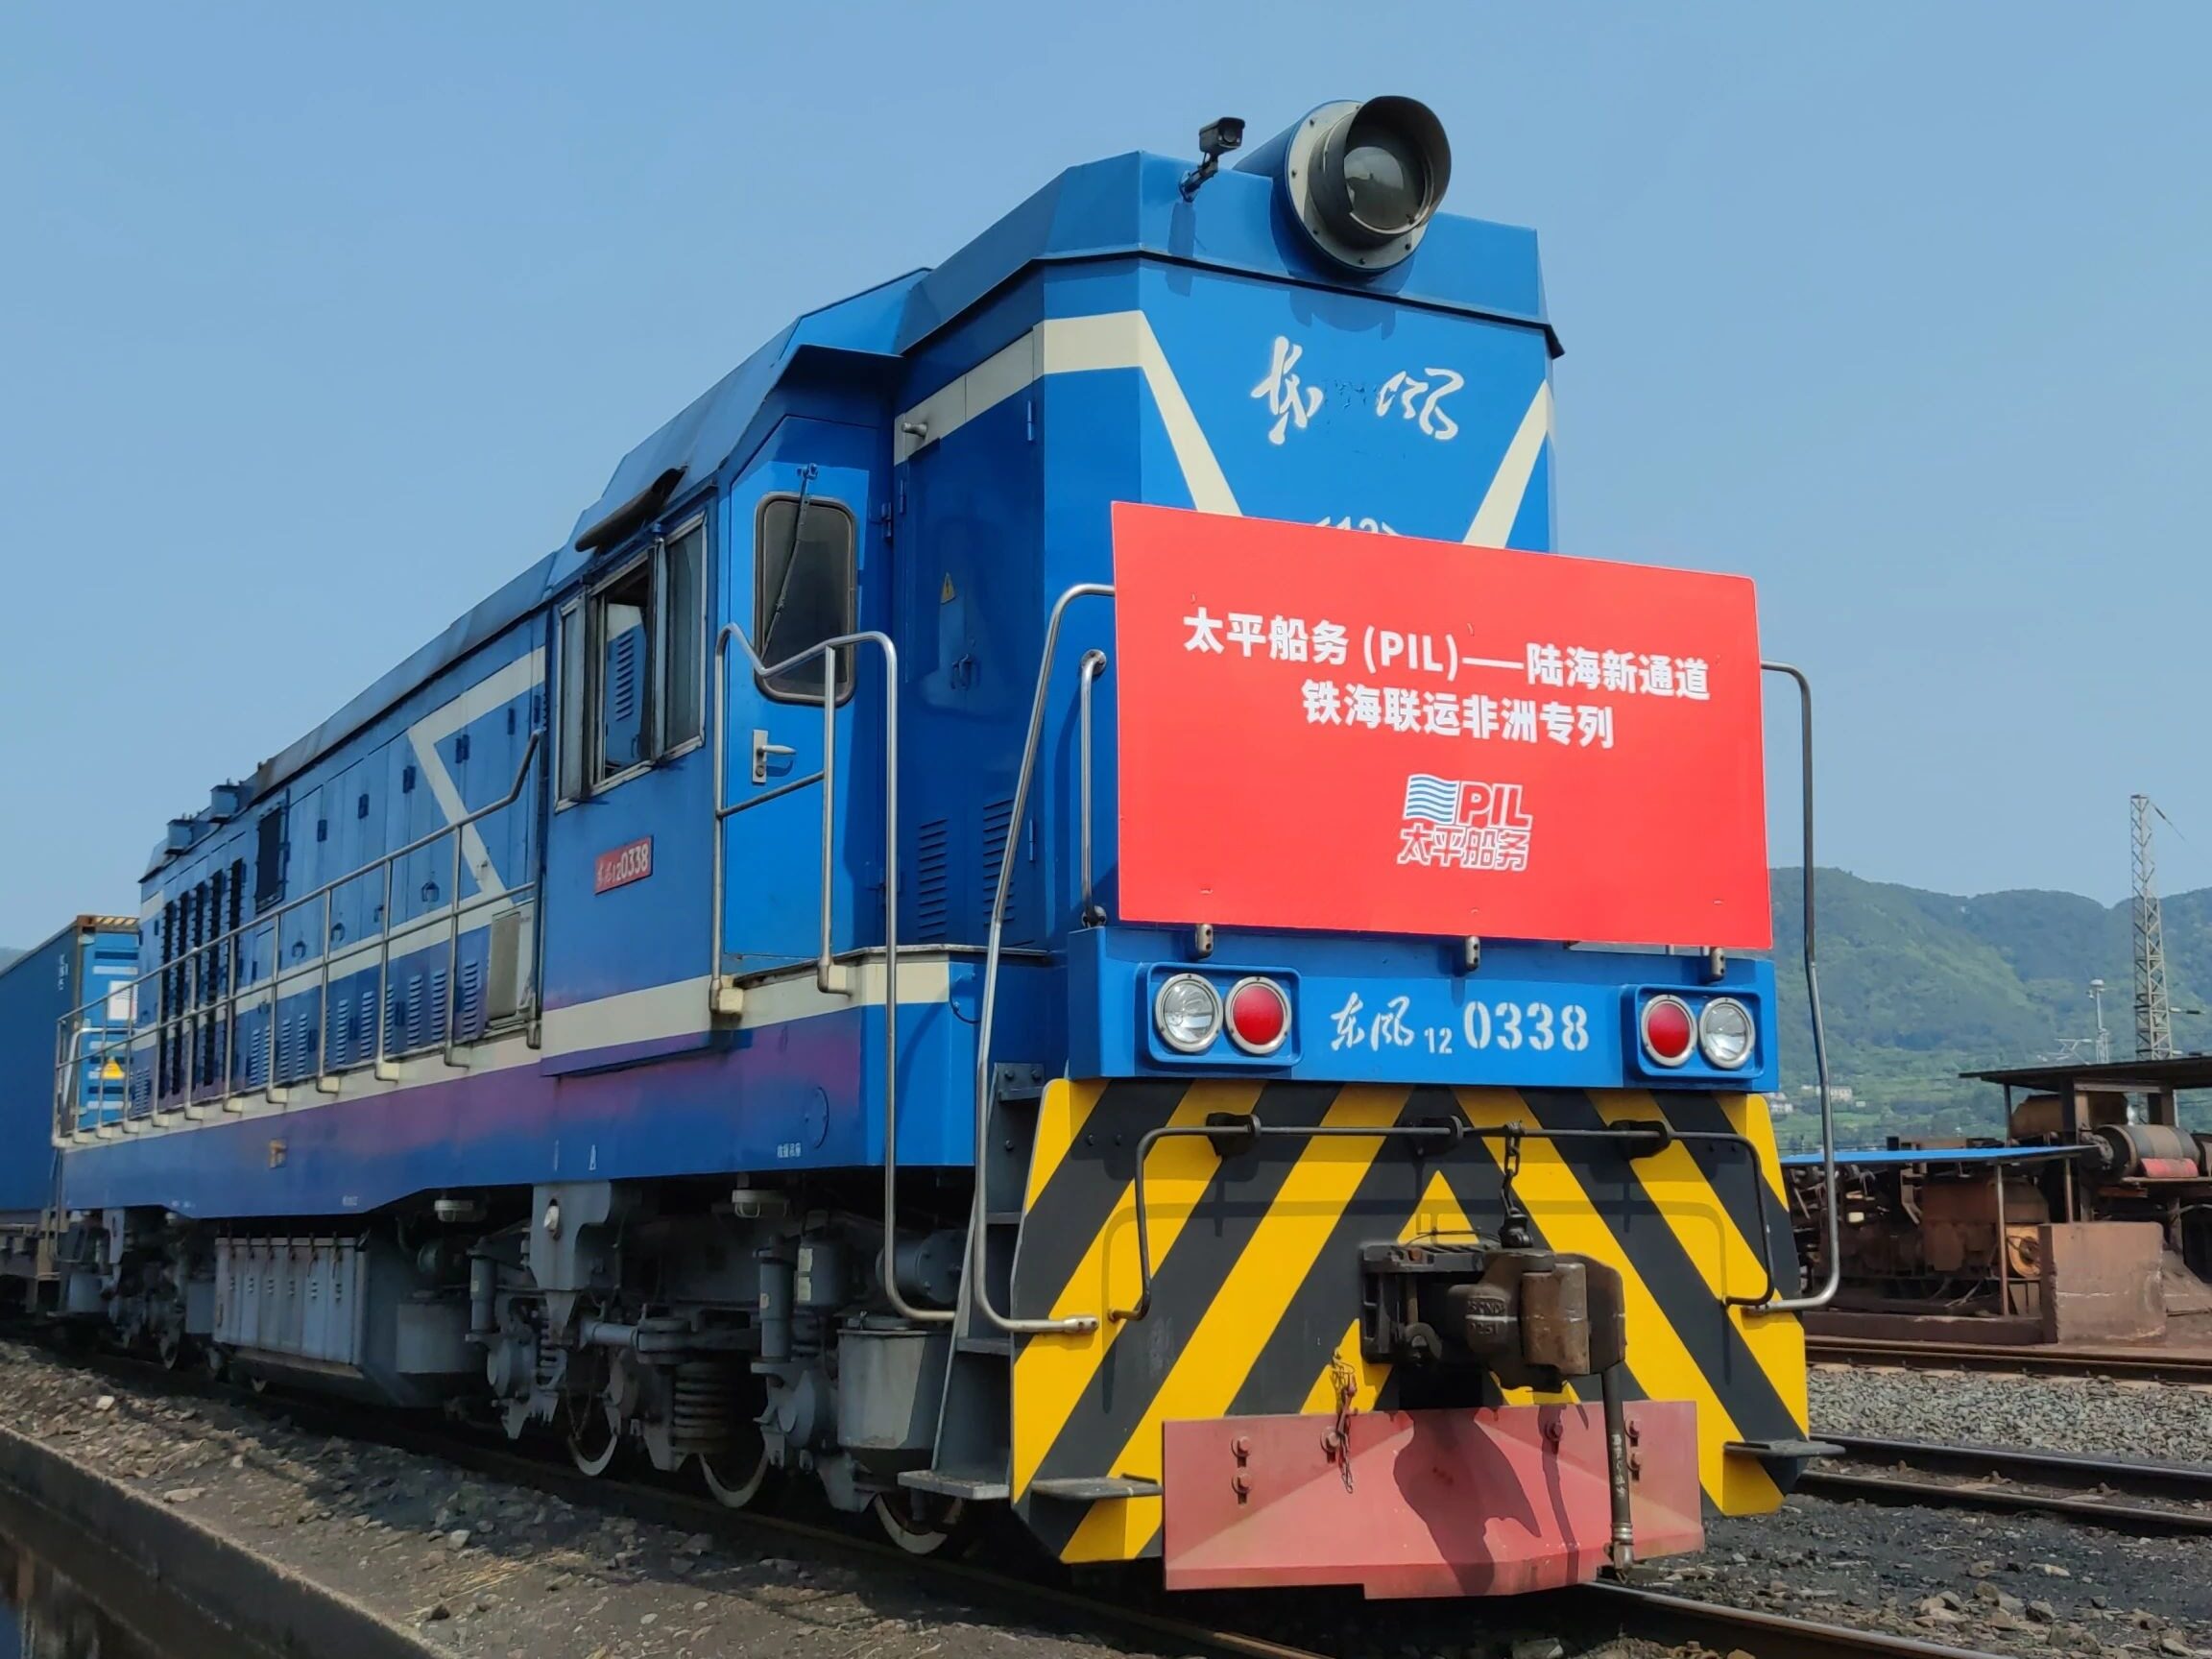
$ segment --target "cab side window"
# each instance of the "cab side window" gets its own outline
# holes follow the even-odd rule
[[[756,587],[753,634],[762,662],[776,666],[828,639],[854,632],[856,626],[856,527],[853,513],[842,502],[796,495],[775,495],[762,500],[756,523]],[[825,664],[819,657],[760,682],[764,694],[781,701],[820,701]],[[853,688],[853,652],[837,651],[835,695],[841,702]]]
[[[705,608],[705,521],[696,519],[604,577],[559,613],[559,654],[561,724],[560,800],[577,801],[698,740],[702,733]]]

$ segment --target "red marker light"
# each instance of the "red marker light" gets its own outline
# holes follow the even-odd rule
[[[1684,1064],[1694,1051],[1697,1039],[1696,1022],[1686,1002],[1676,997],[1661,996],[1652,998],[1645,1005],[1641,1019],[1642,1043],[1647,1058],[1660,1066],[1671,1068]]]
[[[1227,1023],[1233,1042],[1248,1054],[1264,1055],[1277,1051],[1286,1040],[1290,1024],[1290,1006],[1286,993],[1274,981],[1257,976],[1246,978],[1232,988],[1227,1004]]]

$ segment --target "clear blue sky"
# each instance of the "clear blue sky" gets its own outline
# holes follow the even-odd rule
[[[1326,97],[1408,91],[1436,106],[1455,142],[1452,208],[1539,228],[1557,326],[1561,526],[1568,550],[1746,571],[1760,580],[1767,648],[1813,669],[1824,702],[1823,862],[1957,892],[2049,885],[2117,899],[2127,887],[2126,795],[2149,789],[2191,837],[2163,846],[2168,889],[2212,882],[2202,634],[2212,611],[2212,302],[2210,8],[1998,5],[1801,7],[1169,5],[9,7],[0,36],[0,942],[28,943],[81,907],[134,908],[136,874],[164,819],[288,741],[565,534],[625,450],[798,310],[945,254],[1066,163],[1139,147],[1183,154],[1202,119],[1234,111],[1266,133]],[[1776,861],[1793,860],[1793,787],[1777,775]]]

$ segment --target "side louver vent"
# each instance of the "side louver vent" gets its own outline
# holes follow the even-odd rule
[[[459,992],[455,1016],[457,1041],[472,1040],[481,1033],[483,1026],[482,993],[482,964],[472,960],[462,963],[459,975]]]
[[[914,883],[915,926],[921,940],[944,941],[950,925],[950,873],[948,860],[949,822],[940,818],[922,825],[918,833]]]
[[[978,909],[980,926],[987,933],[1012,821],[1013,802],[1008,799],[985,804],[982,813],[982,859]],[[1009,885],[1004,922],[1009,929],[1015,925],[1019,880]]]
[[[608,670],[608,697],[611,710],[610,723],[627,723],[637,718],[637,647],[642,635],[636,629],[624,633],[610,645]]]

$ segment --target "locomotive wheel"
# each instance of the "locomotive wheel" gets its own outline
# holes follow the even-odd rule
[[[580,1419],[571,1423],[567,1437],[569,1453],[576,1468],[588,1477],[597,1478],[604,1475],[613,1463],[622,1444],[621,1426],[616,1408],[611,1404],[594,1401],[587,1406]]]
[[[734,1409],[731,1442],[716,1452],[698,1455],[699,1467],[708,1492],[724,1507],[741,1509],[774,1499],[784,1472],[771,1461],[765,1437],[757,1421],[766,1405],[765,1381],[753,1376],[742,1380]]]
[[[179,1333],[171,1332],[159,1338],[156,1345],[156,1358],[161,1368],[167,1371],[176,1371],[179,1367],[184,1355],[184,1340]]]
[[[772,1493],[779,1471],[770,1460],[764,1440],[749,1424],[740,1443],[713,1454],[699,1454],[698,1462],[707,1490],[721,1505],[733,1509],[746,1509]]]
[[[916,1508],[913,1494],[902,1490],[877,1496],[870,1508],[890,1542],[908,1554],[927,1557],[943,1551],[960,1536],[966,1513],[965,1501],[954,1500],[925,1521]]]

